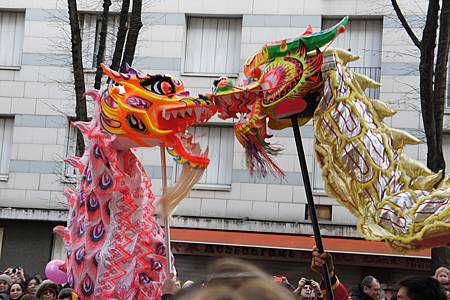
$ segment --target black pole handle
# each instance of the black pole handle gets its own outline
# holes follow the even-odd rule
[[[320,228],[318,222],[315,205],[313,198],[306,161],[301,137],[298,123],[297,116],[293,115],[291,118],[291,122],[294,134],[298,156],[301,168],[302,176],[305,190],[307,198],[308,208],[309,215],[312,223],[315,240],[316,245],[320,254],[324,253],[324,249],[321,237]],[[328,272],[328,267],[326,263],[322,266],[322,277],[325,282],[327,295],[327,300],[334,300],[334,294],[333,296],[331,281]]]

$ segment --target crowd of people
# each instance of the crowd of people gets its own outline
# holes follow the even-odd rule
[[[267,300],[327,300],[326,290],[323,282],[319,283],[311,279],[302,277],[295,288],[284,276],[270,276],[255,266],[247,262],[229,258],[224,258],[216,261],[209,267],[205,280],[199,284],[188,280],[182,284],[174,278],[167,278],[162,287],[162,300],[246,300],[250,299]],[[334,268],[332,257],[329,253],[320,254],[315,247],[312,252],[311,269],[321,275],[323,265],[327,263],[330,279],[335,300],[450,300],[450,294],[449,269],[445,267],[438,268],[433,277],[412,276],[400,281],[396,286],[387,287],[383,289],[378,279],[369,275],[363,279],[356,290],[347,290],[344,284],[340,282]],[[0,276],[0,300],[67,300],[80,299],[72,289],[58,285],[49,280],[43,280],[39,274],[30,277],[26,276],[22,268],[7,268]]]
[[[36,274],[30,277],[25,274],[23,268],[19,267],[13,268],[9,266],[0,276],[0,300],[68,300],[72,300],[74,294],[72,289],[58,285],[49,280],[44,280],[40,274]]]
[[[210,268],[205,281],[197,284],[190,281],[183,284],[174,279],[167,279],[163,286],[163,300],[246,300],[250,299],[267,300],[299,300],[327,300],[326,290],[323,282],[319,283],[311,279],[301,278],[295,288],[285,277],[271,276],[247,262],[226,258],[216,261]],[[356,290],[347,290],[344,284],[340,282],[335,272],[331,254],[326,253],[320,254],[316,248],[312,252],[311,270],[321,274],[323,264],[327,262],[334,300],[450,300],[450,294],[449,269],[444,267],[438,268],[433,276],[429,277],[423,276],[413,276],[403,279],[394,286],[387,286],[382,290],[379,280],[372,276],[365,276]]]

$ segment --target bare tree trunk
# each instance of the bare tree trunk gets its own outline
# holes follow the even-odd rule
[[[443,0],[441,11],[439,29],[438,49],[436,62],[434,83],[435,81],[434,92],[436,109],[435,110],[437,146],[439,156],[436,165],[441,169],[445,170],[445,162],[442,151],[442,139],[443,119],[445,103],[445,94],[447,78],[447,72],[449,48],[450,24],[450,0]],[[450,267],[450,249],[445,247],[436,247],[432,249],[432,271],[433,271],[442,266]]]
[[[436,136],[435,101],[433,90],[434,64],[437,31],[438,27],[439,0],[430,0],[429,3],[425,26],[423,30],[420,52],[420,62],[419,66],[420,78],[420,93],[422,116],[427,142],[427,166],[435,172],[440,170],[438,163],[439,162]]]
[[[443,116],[445,104],[445,95],[447,72],[447,67],[449,50],[450,10],[450,0],[443,0],[442,8],[439,15],[439,0],[430,0],[429,2],[425,25],[422,36],[422,41],[419,41],[410,27],[397,4],[397,0],[391,0],[394,9],[400,21],[413,42],[420,50],[420,63],[419,67],[420,77],[420,93],[422,117],[427,141],[427,167],[436,172],[445,169],[445,161],[443,156],[442,147]],[[443,247],[436,247],[432,249],[432,272],[441,266],[450,267],[450,249]],[[438,26],[439,19],[439,35],[438,48],[436,62],[434,60],[434,56],[436,45],[436,41]]]
[[[443,4],[441,9],[439,29],[438,46],[437,55],[434,73],[434,93],[436,137],[436,145],[439,157],[437,158],[436,165],[440,170],[445,170],[445,162],[442,151],[442,141],[443,121],[445,105],[445,97],[447,78],[447,72],[449,48],[450,22],[450,0],[443,0]]]
[[[137,42],[139,31],[142,26],[141,18],[142,4],[142,0],[133,0],[132,10],[130,20],[130,27],[128,33],[123,57],[121,65],[121,71],[125,70],[125,65],[127,64],[131,65],[133,61]]]
[[[87,112],[86,99],[84,95],[85,91],[85,86],[83,65],[82,58],[82,47],[79,22],[78,18],[77,1],[75,0],[68,0],[68,8],[71,34],[72,54],[72,60],[74,79],[76,102],[76,106],[75,110],[76,114],[76,120],[83,121],[87,121]],[[84,143],[81,135],[78,131],[77,137],[76,154],[80,157],[84,151]]]
[[[129,13],[130,0],[123,0],[120,14],[120,18],[115,47],[111,65],[111,69],[118,71],[122,57],[125,41],[128,29],[127,25],[128,21]]]
[[[111,5],[111,0],[103,0],[103,7],[101,25],[101,30],[99,36],[99,46],[96,59],[96,71],[94,85],[94,89],[100,89],[101,84],[101,80],[103,73],[103,71],[100,65],[104,61],[106,45],[106,41],[107,29],[108,21],[109,9]]]

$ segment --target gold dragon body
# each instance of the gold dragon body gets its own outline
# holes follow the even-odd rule
[[[379,87],[378,83],[347,68],[346,64],[359,58],[345,51],[331,49],[325,52],[322,73],[324,80],[322,97],[314,114],[315,150],[317,158],[321,166],[327,192],[348,208],[359,220],[358,228],[365,238],[373,240],[385,240],[394,248],[403,249],[418,248],[436,245],[450,245],[450,186],[448,178],[442,179],[442,172],[434,173],[421,163],[406,156],[403,149],[406,144],[419,144],[421,141],[404,131],[388,127],[382,119],[396,114],[381,101],[368,98],[363,91],[367,88]]]

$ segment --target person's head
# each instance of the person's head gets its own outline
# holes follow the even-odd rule
[[[23,295],[24,291],[21,284],[19,283],[14,283],[11,285],[10,292],[10,299],[14,300],[18,299]]]
[[[442,285],[448,285],[449,283],[449,279],[450,271],[448,268],[444,267],[439,267],[435,272],[434,278],[439,281]]]
[[[384,290],[386,300],[391,300],[394,295],[396,295],[398,288],[392,284],[388,284],[383,288]]]
[[[363,293],[375,300],[379,298],[381,293],[381,287],[379,282],[375,277],[371,276],[365,276],[361,282],[361,289]]]
[[[180,298],[180,300],[241,300],[251,299],[266,300],[296,300],[293,294],[285,288],[276,283],[269,280],[258,278],[246,279],[241,286],[233,287],[226,284],[222,285],[217,282],[212,286],[207,286],[201,289],[197,289],[191,293],[185,295]]]
[[[72,300],[72,296],[73,290],[70,288],[63,288],[59,293],[57,299],[60,300]]]
[[[0,274],[0,293],[5,293],[9,292],[9,289],[12,283],[11,279],[8,275],[4,274]]]
[[[425,299],[440,300],[446,300],[447,298],[446,294],[443,288],[439,282],[435,279],[430,277],[416,276],[406,278],[398,283],[399,289],[397,296],[397,300],[421,300]]]
[[[36,293],[36,297],[40,299],[41,300],[56,300],[56,298],[58,294],[58,289],[57,285],[53,282],[49,280],[44,280],[40,285]]]
[[[290,291],[284,287],[272,281],[260,278],[255,278],[247,281],[238,289],[239,295],[243,297],[243,299],[273,300],[294,300],[295,298],[294,294]]]
[[[26,290],[28,294],[36,295],[36,292],[38,287],[42,281],[39,277],[40,276],[34,276],[28,280],[27,285],[27,286]]]
[[[228,258],[223,258],[215,261],[209,266],[208,270],[208,274],[206,280],[206,285],[213,285],[217,284],[224,285],[228,285],[233,287],[237,287],[241,285],[250,279],[256,278],[260,278],[266,280],[271,281],[270,277],[259,268],[247,262],[238,259]]]
[[[303,299],[311,299],[313,296],[313,289],[311,285],[311,280],[306,280],[305,285],[304,284],[300,291],[300,298]]]
[[[8,275],[13,283],[22,283],[24,279],[24,273],[23,268],[19,267],[14,267],[16,268],[8,267],[4,272],[4,274]]]

